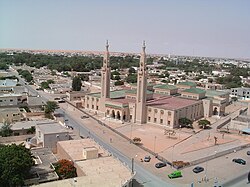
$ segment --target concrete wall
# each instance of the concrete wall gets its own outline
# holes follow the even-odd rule
[[[43,139],[43,147],[46,147],[51,148],[53,153],[56,153],[57,151],[57,142],[60,141],[69,140],[69,133],[67,132],[62,132],[62,133],[46,134],[42,135],[44,136]]]

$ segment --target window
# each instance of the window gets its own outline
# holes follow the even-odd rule
[[[94,98],[92,98],[92,101],[94,101]]]
[[[89,97],[87,97],[87,100],[89,100]]]
[[[100,109],[98,108],[100,107],[96,106],[96,110]]]
[[[154,123],[156,123],[157,118],[154,118]]]
[[[99,100],[97,97],[96,101],[98,102]]]
[[[168,116],[171,116],[171,112],[168,112]]]
[[[148,121],[150,122],[151,118],[152,117],[148,117]]]
[[[149,107],[148,112],[151,112],[151,108],[150,109]]]
[[[170,121],[168,121],[168,125],[170,125]]]
[[[161,112],[162,116],[164,113],[164,111],[162,109]]]
[[[163,124],[163,119],[160,119],[160,123]]]
[[[3,101],[1,100],[0,100],[1,103]]]
[[[154,109],[154,112],[157,113],[158,112],[157,109]]]
[[[89,108],[89,104],[87,104],[87,108]]]
[[[94,105],[92,105],[92,109],[94,109]]]
[[[13,102],[13,99],[10,99],[10,102]]]

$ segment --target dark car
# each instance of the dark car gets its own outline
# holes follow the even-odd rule
[[[145,156],[144,158],[144,162],[150,162],[151,158],[150,156]]]
[[[166,163],[160,162],[158,163],[156,163],[155,166],[157,168],[161,168],[166,166]]]
[[[205,170],[203,169],[205,168],[198,166],[196,166],[193,170],[194,173],[199,173]]]
[[[250,157],[250,151],[247,151],[247,155],[249,155]]]
[[[232,161],[239,164],[246,165],[246,161],[240,158],[236,158],[238,159],[233,159]]]

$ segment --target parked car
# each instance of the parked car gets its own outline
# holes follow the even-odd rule
[[[239,164],[246,165],[246,161],[240,158],[236,158],[238,159],[233,159],[232,161]]]
[[[205,170],[203,169],[205,168],[198,166],[196,166],[193,170],[194,173],[199,173]]]
[[[68,126],[69,129],[73,130],[75,129],[71,126]]]
[[[171,179],[175,178],[182,177],[182,175],[181,171],[177,170],[168,175],[169,178]]]
[[[250,151],[247,151],[247,155],[249,155],[250,157]]]
[[[166,163],[160,162],[158,163],[156,163],[155,166],[157,168],[161,168],[166,166]]]
[[[150,156],[145,156],[144,158],[144,162],[150,162],[151,158]]]
[[[81,119],[89,118],[89,116],[81,116]]]

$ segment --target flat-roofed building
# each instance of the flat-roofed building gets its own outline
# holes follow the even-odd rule
[[[57,142],[60,141],[69,140],[69,133],[63,126],[56,122],[48,122],[46,123],[38,123],[36,127],[36,137],[35,135],[37,145],[41,145],[42,147],[46,147],[51,149],[54,152],[58,151],[57,150]]]
[[[196,83],[195,82],[183,81],[185,82],[180,82],[177,84],[176,85],[177,88],[181,91],[185,89],[188,89],[196,87]]]
[[[74,161],[74,165],[77,169],[77,178],[75,178],[75,184],[79,186],[89,186],[87,187],[96,186],[108,186],[106,187],[113,186],[129,186],[131,180],[133,179],[134,175],[129,168],[120,161],[114,157],[107,151],[91,139],[86,139],[76,140],[62,141],[58,142],[57,151],[58,156],[62,159],[68,159]],[[67,185],[70,181],[64,179],[62,184],[61,181],[46,184],[42,184],[38,186],[57,185]]]
[[[1,94],[0,97],[0,106],[16,106],[22,103],[24,99],[22,95],[23,94],[15,94],[12,93],[8,94]]]
[[[1,108],[0,111],[0,122],[4,123],[5,122],[9,122],[9,123],[21,121],[23,118],[24,120],[24,115],[23,117],[22,113],[19,108]]]
[[[178,88],[176,86],[168,84],[162,84],[158,85],[155,85],[154,88],[154,93],[169,95],[174,95],[178,93]]]
[[[205,94],[206,92],[205,90],[193,87],[192,88],[186,89],[181,92],[181,96],[184,98],[199,100],[205,98]]]

